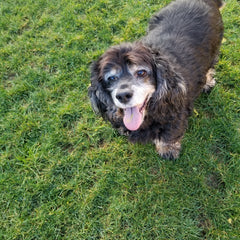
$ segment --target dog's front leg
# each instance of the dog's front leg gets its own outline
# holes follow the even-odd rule
[[[181,141],[187,127],[187,117],[182,117],[181,120],[176,120],[172,122],[167,125],[163,126],[164,131],[161,132],[158,137],[154,141],[155,146],[158,153],[162,158],[169,159],[176,159],[179,157],[181,149]]]

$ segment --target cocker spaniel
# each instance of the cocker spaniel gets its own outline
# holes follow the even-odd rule
[[[155,144],[157,152],[164,158],[171,159],[178,159],[181,148],[181,140],[187,127],[188,119],[193,109],[194,101],[202,91],[208,91],[215,85],[214,72],[214,65],[216,64],[223,35],[223,24],[219,9],[223,3],[219,0],[176,0],[164,8],[150,20],[147,35],[133,43],[124,43],[118,46],[114,46],[107,50],[91,67],[91,85],[88,90],[92,108],[105,119],[111,122],[112,126],[118,129],[120,133],[128,136],[130,141],[146,143],[151,142]]]

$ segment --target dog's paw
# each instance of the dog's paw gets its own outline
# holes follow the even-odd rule
[[[118,133],[121,135],[125,136],[129,136],[129,131],[124,127],[121,127],[117,128]]]
[[[156,149],[158,153],[162,158],[171,160],[176,159],[179,157],[181,148],[181,144],[180,141],[178,141],[174,143],[167,143],[161,140],[158,140],[158,139],[154,141],[156,148]]]
[[[216,85],[216,81],[214,77],[215,73],[216,73],[214,69],[212,68],[210,68],[206,75],[206,83],[203,87],[203,92],[207,93],[211,91],[214,86]]]

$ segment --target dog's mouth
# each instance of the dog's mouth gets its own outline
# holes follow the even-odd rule
[[[123,121],[126,128],[131,131],[135,131],[138,130],[143,122],[144,118],[144,113],[149,99],[148,95],[145,100],[142,104],[132,107],[123,109],[124,111],[124,116]]]

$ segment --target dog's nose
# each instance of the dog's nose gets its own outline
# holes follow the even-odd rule
[[[133,93],[129,91],[127,92],[122,92],[117,94],[116,97],[119,101],[120,102],[125,104],[129,102],[133,95]]]

